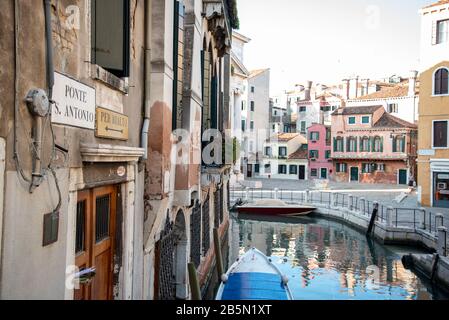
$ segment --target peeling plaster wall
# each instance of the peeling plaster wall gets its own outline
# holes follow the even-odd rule
[[[95,131],[54,124],[54,130],[57,144],[69,150],[67,158],[59,157],[57,174],[60,181],[62,196],[58,242],[48,247],[42,247],[43,215],[52,211],[58,201],[53,179],[48,175],[42,185],[30,196],[27,186],[18,180],[13,155],[14,137],[13,133],[14,95],[14,1],[1,1],[0,6],[0,29],[2,33],[0,40],[0,93],[2,97],[0,104],[0,137],[5,137],[7,147],[6,156],[4,228],[4,240],[2,246],[2,260],[0,297],[6,299],[71,299],[65,288],[66,264],[72,254],[71,234],[73,230],[72,215],[73,206],[69,202],[76,202],[76,191],[69,194],[69,170],[83,167],[79,148],[80,143],[116,145],[134,147],[140,146],[140,130],[142,122],[144,43],[144,0],[131,0],[131,51],[130,76],[126,82],[129,86],[128,94],[106,85],[92,77],[91,53],[90,0],[52,0],[52,21],[55,70],[96,89],[96,105],[102,107],[122,112],[129,117],[129,141],[110,140],[95,137]],[[26,175],[30,175],[32,164],[30,132],[32,128],[32,120],[23,99],[31,88],[46,88],[44,11],[43,1],[19,0],[20,13],[19,58],[20,63],[18,96],[20,100],[19,106],[18,147],[21,163]],[[43,159],[44,167],[48,164],[51,152],[51,142],[48,122],[44,132]],[[80,27],[67,25],[71,13],[69,6],[79,7]],[[131,210],[142,208],[142,199],[133,196],[127,208]],[[143,246],[141,237],[131,235],[129,243],[141,251]],[[143,179],[137,179],[136,189],[143,190]],[[132,282],[126,289],[126,296],[132,296]],[[138,223],[134,221],[127,232],[133,232]],[[133,217],[143,223],[141,214]],[[139,257],[135,256],[135,263],[142,263]],[[127,248],[130,253],[134,248]],[[128,266],[133,269],[133,262]],[[126,213],[134,216],[133,212]]]

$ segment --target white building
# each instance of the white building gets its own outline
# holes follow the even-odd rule
[[[308,156],[307,139],[303,136],[297,133],[282,133],[274,136],[265,142],[264,147],[264,151],[262,163],[262,167],[259,167],[259,173],[261,178],[278,179],[307,180],[308,178]]]
[[[247,177],[252,177],[255,172],[257,175],[257,166],[260,164],[259,159],[263,152],[263,145],[265,141],[270,135],[270,100],[269,96],[270,82],[270,69],[261,69],[250,72],[248,79],[248,98],[246,107],[243,108],[242,113],[243,149],[244,153],[243,156],[244,158],[242,164]]]
[[[389,85],[385,84],[381,86],[377,85],[376,91],[363,96],[347,100],[346,104],[348,107],[380,105],[384,106],[385,110],[389,113],[411,123],[416,123],[418,119],[419,91],[419,82],[417,78],[417,71],[411,71],[408,80],[404,80],[401,78],[397,78],[400,83],[393,83]],[[390,81],[395,82],[392,77]]]
[[[233,39],[231,55],[231,97],[230,101],[231,119],[232,136],[237,138],[239,145],[243,145],[243,133],[246,129],[246,122],[248,99],[248,78],[250,73],[246,68],[244,64],[244,45],[252,41],[249,38],[233,30]],[[237,175],[241,174],[241,159],[237,159],[234,169],[234,173]]]

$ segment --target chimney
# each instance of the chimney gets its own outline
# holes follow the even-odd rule
[[[408,96],[415,96],[416,92],[416,85],[418,73],[418,71],[412,70],[414,71],[410,71],[409,80],[409,85]]]
[[[306,101],[310,101],[311,99],[311,91],[313,83],[312,81],[306,81],[305,86],[305,99]]]
[[[368,95],[369,93],[369,79],[364,79],[365,83],[365,89],[364,93],[362,90],[362,96],[364,95]]]
[[[350,80],[348,79],[343,79],[343,91],[342,95],[345,100],[348,100],[349,98],[350,82]]]
[[[349,95],[350,99],[354,99],[358,97],[359,87],[358,89],[359,83],[359,78],[358,76],[350,80],[350,91]]]

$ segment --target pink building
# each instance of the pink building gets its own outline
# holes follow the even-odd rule
[[[364,106],[340,108],[332,114],[332,134],[333,142],[332,157],[335,168],[332,176],[333,180],[341,182],[380,183],[389,184],[407,184],[416,177],[417,135],[417,126],[394,116],[386,112],[383,106]]]
[[[310,179],[328,179],[332,173],[333,165],[331,157],[331,127],[321,124],[312,124],[308,129],[308,137],[309,143],[308,147],[309,151],[309,175]]]

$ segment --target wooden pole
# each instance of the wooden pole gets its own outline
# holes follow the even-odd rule
[[[222,257],[221,244],[219,235],[218,228],[214,228],[213,232],[214,236],[214,245],[215,249],[216,261],[218,276],[219,277],[221,283],[221,277],[224,273],[223,268],[223,261]]]
[[[193,263],[189,263],[188,265],[189,279],[190,286],[192,294],[192,300],[198,301],[202,300],[201,295],[201,291],[195,265]]]

